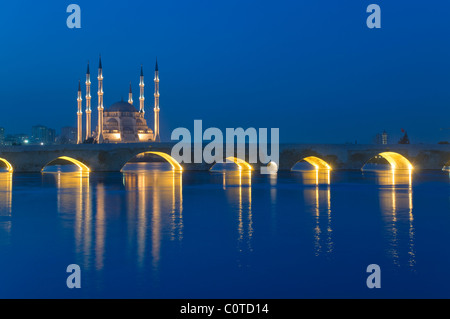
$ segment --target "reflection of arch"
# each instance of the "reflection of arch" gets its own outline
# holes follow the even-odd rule
[[[153,154],[161,157],[171,164],[173,170],[176,171],[181,171],[183,170],[182,166],[178,163],[176,159],[173,158],[173,157],[166,153],[153,151],[146,151],[148,152],[143,152],[139,154],[138,154],[135,156],[142,154]]]
[[[6,160],[2,158],[0,158],[0,162],[4,163],[6,165],[8,172],[12,172],[13,170],[13,168],[11,164]]]
[[[294,164],[294,165],[291,169],[292,171],[295,166],[298,163],[302,161],[305,161],[312,165],[313,165],[316,170],[319,169],[330,170],[332,169],[330,165],[328,163],[321,159],[317,157],[313,156],[308,156],[310,157],[306,157]]]
[[[331,254],[334,249],[334,245],[332,236],[333,232],[332,228],[331,201],[331,196],[330,187],[322,188],[317,183],[316,187],[304,187],[304,196],[308,211],[310,211],[315,220],[314,235],[314,248],[316,256]]]
[[[381,153],[377,154],[387,160],[390,165],[392,169],[407,170],[412,170],[413,168],[412,164],[405,157],[398,153],[394,152],[383,152]]]
[[[393,182],[391,187],[379,187],[380,209],[386,224],[385,230],[386,234],[385,238],[388,240],[388,244],[387,251],[395,265],[400,266],[401,263],[406,263],[409,267],[414,268],[416,263],[415,234],[415,228],[413,224],[414,219],[413,212],[413,201],[412,182],[409,178],[409,182],[405,180],[401,183],[405,184],[400,186],[395,182],[398,180],[396,175],[408,175],[402,172],[396,174],[392,170]],[[387,175],[387,172],[383,172],[382,175]],[[379,186],[385,186],[382,182]]]
[[[299,172],[299,176],[301,180],[301,184],[306,185],[331,185],[330,170],[324,170],[316,169],[314,170],[297,171]]]
[[[170,237],[170,240],[182,240],[183,236],[183,218],[182,173],[173,171],[132,171],[123,173],[124,181],[124,185],[127,192],[127,210],[128,214],[127,221],[131,227],[129,227],[128,239],[136,238],[137,261],[139,266],[143,267],[147,266],[146,261],[148,253],[151,252],[153,269],[158,269],[161,256],[161,252],[165,238]],[[151,240],[151,249],[147,247],[150,238]]]
[[[253,169],[251,165],[245,161],[241,159],[234,157],[228,157],[227,156],[226,161],[233,162],[238,165],[240,171],[241,170],[251,170]]]
[[[0,172],[0,216],[10,216],[11,212],[12,202],[12,172]]]
[[[46,164],[42,170],[51,163],[55,161],[56,160],[64,160],[68,161],[77,166],[78,166],[81,171],[85,172],[89,172],[90,170],[88,166],[87,166],[83,163],[73,158],[65,156],[60,156],[62,157],[59,157],[54,160],[53,160]]]
[[[364,173],[363,175],[370,178],[374,178],[377,185],[384,187],[388,186],[389,187],[399,187],[399,186],[403,187],[407,186],[411,188],[412,186],[412,170],[407,171],[403,170],[398,171],[396,170],[376,170],[372,171],[367,172],[369,173]]]

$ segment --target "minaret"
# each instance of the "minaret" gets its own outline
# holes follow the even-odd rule
[[[154,80],[155,84],[154,103],[154,138],[155,142],[160,142],[159,127],[159,110],[160,112],[159,105],[159,95],[160,97],[159,90],[159,75],[157,59],[156,58],[155,72],[155,76]]]
[[[129,104],[133,104],[132,93],[131,80],[130,82],[129,95],[128,102]]]
[[[103,109],[104,111],[103,102],[103,81],[102,70],[101,55],[99,59],[98,80],[98,127],[97,142],[102,144],[103,140]]]
[[[81,144],[83,142],[82,137],[82,107],[81,86],[80,81],[79,79],[78,94],[77,101],[78,105],[77,118],[77,144]]]
[[[140,90],[140,95],[139,99],[140,103],[140,111],[139,111],[142,115],[143,118],[145,113],[144,108],[144,99],[145,101],[144,92],[144,80],[143,67],[141,64],[140,84],[139,82]]]
[[[92,138],[91,137],[92,132],[91,129],[91,103],[90,84],[91,86],[90,78],[89,61],[87,66],[86,81],[86,139]]]

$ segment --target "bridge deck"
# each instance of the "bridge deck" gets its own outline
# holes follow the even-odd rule
[[[415,169],[442,169],[450,160],[450,145],[430,144],[392,145],[335,144],[279,144],[279,170],[289,170],[299,161],[307,157],[314,156],[326,162],[334,169],[360,169],[371,158],[383,152],[395,152],[405,157],[412,164]],[[84,164],[92,171],[119,171],[131,159],[138,154],[149,151],[170,154],[173,146],[177,143],[134,143],[132,144],[95,144],[35,146],[16,146],[0,147],[0,158],[10,163],[15,172],[40,172],[45,165],[62,156],[72,158]],[[202,163],[180,163],[184,170],[207,170],[214,164]],[[263,163],[250,163],[257,170]],[[245,160],[249,162],[248,151]],[[270,155],[270,144],[267,151]]]

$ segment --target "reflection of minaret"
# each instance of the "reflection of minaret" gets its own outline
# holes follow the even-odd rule
[[[78,103],[77,120],[77,144],[81,144],[83,142],[82,135],[82,113],[83,115],[82,108],[82,104],[81,89],[81,85],[79,80],[78,90],[77,105]]]
[[[395,265],[400,266],[403,258],[400,254],[402,250],[398,247],[407,241],[408,251],[408,262],[409,267],[414,268],[415,264],[415,248],[414,244],[415,238],[415,230],[413,224],[412,180],[411,173],[404,173],[392,171],[392,172],[385,172],[377,173],[379,185],[385,187],[380,187],[380,204],[383,217],[386,223],[386,231],[388,235],[389,244],[388,253]]]
[[[104,111],[103,102],[103,81],[102,68],[101,55],[99,59],[98,80],[98,123],[97,142],[102,144],[103,140],[103,109]]]
[[[91,128],[91,103],[90,84],[91,86],[90,76],[89,63],[88,61],[86,76],[86,139],[87,139],[91,138],[92,133]]]
[[[154,80],[155,84],[154,103],[154,134],[155,140],[156,142],[160,142],[159,123],[159,110],[160,112],[159,103],[159,96],[160,98],[159,89],[159,76],[158,63],[156,59],[155,70],[155,76]]]

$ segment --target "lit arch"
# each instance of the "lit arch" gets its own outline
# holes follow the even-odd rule
[[[302,160],[307,162],[313,166],[317,170],[332,170],[331,166],[325,161],[317,157],[313,156],[309,156],[302,159]],[[297,161],[299,162],[295,163],[291,170],[294,170],[295,165],[302,161]]]
[[[161,157],[166,160],[169,164],[171,164],[173,170],[176,171],[183,171],[183,169],[179,162],[178,161],[168,154],[163,152],[149,151],[145,152],[143,152],[138,154],[138,155],[143,154],[153,154]]]
[[[235,157],[228,157],[227,156],[226,161],[231,162],[233,162],[238,165],[239,170],[253,170],[252,166],[250,164],[243,160],[239,158]]]
[[[390,165],[392,170],[396,169],[397,170],[412,170],[413,166],[407,158],[400,154],[395,152],[384,152],[377,154],[387,160]]]
[[[56,160],[65,160],[79,167],[80,171],[85,172],[90,172],[90,170],[88,166],[87,166],[83,163],[73,158],[66,156],[62,156],[53,160],[46,164],[42,170],[43,171],[45,167],[49,165],[51,163]]]
[[[450,161],[448,161],[444,166],[442,169],[443,171],[447,171],[450,172]]]
[[[0,162],[4,163],[5,164],[8,171],[8,172],[12,172],[13,170],[13,168],[11,164],[6,160],[2,158],[0,158]]]

